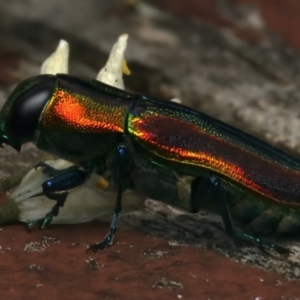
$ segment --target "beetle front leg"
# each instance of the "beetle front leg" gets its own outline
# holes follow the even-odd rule
[[[51,177],[58,176],[56,175],[64,174],[69,171],[78,169],[79,167],[76,165],[71,165],[70,167],[63,169],[57,169],[48,164],[44,162],[40,162],[35,166],[35,170],[36,169],[40,167],[42,168],[42,173],[43,173]]]
[[[122,208],[122,193],[126,187],[124,183],[128,175],[126,166],[127,152],[127,147],[123,144],[119,144],[117,150],[117,157],[116,161],[117,163],[116,168],[117,196],[115,208],[112,222],[108,233],[102,241],[98,243],[89,246],[86,252],[94,252],[103,250],[112,245],[113,241],[117,228],[117,224]]]
[[[50,212],[46,214],[44,218],[38,219],[31,222],[27,223],[27,227],[31,228],[40,223],[40,227],[43,228],[47,227],[51,222],[54,216],[57,216],[59,212],[59,208],[63,206],[66,200],[68,194],[67,190],[77,187],[84,183],[86,181],[90,174],[82,170],[77,169],[73,168],[68,168],[64,170],[56,170],[60,172],[57,175],[50,179],[46,181],[42,184],[43,194],[48,198],[56,201],[56,203]]]
[[[281,255],[289,253],[289,250],[285,248],[274,243],[265,241],[257,237],[251,235],[244,232],[235,230],[232,223],[228,208],[228,199],[229,193],[222,187],[220,179],[214,177],[210,177],[211,182],[212,182],[216,189],[216,192],[218,192],[218,199],[221,209],[221,213],[226,230],[228,234],[235,238],[243,240],[251,243],[259,247],[264,251],[267,249],[277,253]]]

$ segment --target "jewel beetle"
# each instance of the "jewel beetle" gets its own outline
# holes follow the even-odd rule
[[[203,198],[207,198],[210,206],[215,206],[221,215],[227,232],[231,236],[280,253],[289,252],[285,248],[257,237],[251,233],[235,230],[232,224],[232,219],[249,225],[253,231],[264,232],[294,232],[300,229],[299,207],[300,203],[300,161],[278,149],[254,137],[209,116],[179,104],[121,90],[92,79],[63,74],[35,76],[20,83],[11,94],[0,113],[0,144],[7,144],[20,151],[22,143],[32,142],[40,149],[72,162],[75,165],[63,170],[57,170],[43,163],[38,164],[52,177],[43,184],[43,191],[46,196],[56,202],[52,210],[43,218],[29,223],[29,227],[40,224],[44,227],[51,223],[52,218],[57,215],[66,198],[68,189],[81,185],[94,173],[102,175],[117,191],[114,215],[109,232],[102,241],[90,246],[90,250],[102,250],[112,244],[122,206],[122,194],[125,189],[129,188],[150,198],[168,203],[191,212],[198,212],[203,206]],[[189,178],[189,197],[182,197],[178,185],[179,180]]]

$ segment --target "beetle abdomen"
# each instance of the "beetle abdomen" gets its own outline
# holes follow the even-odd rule
[[[232,218],[239,223],[247,224],[247,228],[250,232],[267,234],[276,232],[280,234],[300,232],[300,209],[277,203],[256,195],[247,193],[242,193],[239,198],[232,198],[232,203],[230,203],[230,210]]]
[[[205,169],[206,173],[215,174],[231,181],[249,191],[255,192],[271,201],[296,207],[300,206],[300,161],[240,131],[200,113],[170,104],[155,103],[155,107],[150,101],[141,103],[130,112],[128,119],[128,130],[139,144],[149,151],[149,155],[155,155],[157,160],[165,164],[172,163],[173,169],[182,174],[188,174],[200,177]]]

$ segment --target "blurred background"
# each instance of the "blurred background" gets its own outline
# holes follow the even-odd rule
[[[167,99],[180,98],[184,104],[199,110],[233,125],[298,156],[300,152],[300,55],[300,1],[290,0],[154,0],[150,1],[134,0],[0,0],[0,107],[18,82],[39,73],[41,64],[56,48],[60,39],[66,39],[70,45],[70,74],[94,77],[106,61],[111,47],[122,33],[129,33],[126,56],[131,75],[125,77],[126,89]],[[255,273],[255,280],[247,285],[243,281],[237,284],[241,277],[254,272],[236,264],[232,271],[225,261],[209,257],[201,268],[213,278],[212,284],[206,284],[202,299],[209,299],[213,294],[218,299],[240,299],[240,293],[248,292],[249,299],[272,299],[279,294],[274,282],[284,282],[277,275],[266,280],[270,284],[260,293],[250,293],[255,289],[261,275]],[[0,177],[12,174],[39,161],[45,155],[31,145],[26,145],[20,155],[7,146],[0,154]],[[65,299],[117,299],[122,293],[100,292],[96,295],[97,283],[81,296],[85,298],[68,297],[70,291],[80,287],[80,279],[77,284],[68,285],[69,290],[64,291]],[[185,299],[198,299],[193,292],[194,283],[192,274],[189,279],[190,286],[182,292],[170,293],[171,288],[159,295],[165,299],[180,299],[179,295],[185,295]],[[296,295],[297,287],[288,288],[288,283],[284,283],[280,292],[287,300]],[[118,288],[123,288],[130,282],[134,284],[135,277],[129,277]],[[232,283],[226,292],[221,288],[224,281]],[[72,276],[73,260],[68,271],[62,276]],[[48,292],[48,296],[56,300],[59,294]],[[145,279],[150,290],[155,281]],[[220,274],[226,269],[227,273],[216,278],[213,272]],[[21,295],[7,299],[26,299]],[[111,254],[109,261],[120,260]],[[123,299],[141,299],[132,295]],[[75,255],[84,255],[82,248]],[[159,263],[152,275],[160,270]],[[19,235],[27,235],[22,230]],[[207,263],[215,260],[215,265]],[[264,298],[254,298],[263,294]],[[20,272],[20,277],[27,276]],[[41,295],[35,291],[34,296]],[[216,293],[216,285],[220,293]],[[182,262],[182,257],[176,260]]]

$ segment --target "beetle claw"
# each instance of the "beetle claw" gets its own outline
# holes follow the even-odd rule
[[[41,229],[45,229],[47,227],[51,224],[53,218],[53,214],[52,213],[48,213],[43,220],[43,222],[41,228]]]
[[[27,228],[30,229],[31,229],[37,225],[40,224],[43,219],[39,219],[26,223]]]
[[[87,251],[86,249],[86,253],[94,253],[99,251],[103,251],[104,250],[110,246],[111,246],[112,243],[107,243],[105,238],[103,241],[95,244],[89,245]]]
[[[109,232],[101,242],[95,244],[89,245],[88,250],[87,248],[86,253],[94,253],[99,251],[103,251],[104,250],[113,244],[114,234],[115,236],[115,230],[111,228]]]
[[[29,230],[37,225],[39,225],[40,230],[41,229],[44,229],[50,225],[52,221],[54,214],[55,216],[54,212],[51,211],[43,218],[38,219],[27,223],[26,225]]]

